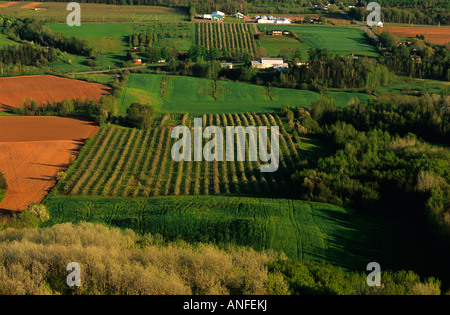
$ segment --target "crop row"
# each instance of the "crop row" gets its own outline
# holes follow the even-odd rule
[[[191,148],[191,161],[187,160],[175,161],[172,157],[172,146],[178,139],[171,138],[171,127],[165,126],[164,120],[175,119],[168,114],[162,118],[161,125],[149,130],[140,130],[110,126],[104,127],[87,150],[81,154],[74,167],[77,171],[70,172],[62,187],[65,194],[72,195],[97,196],[152,197],[174,195],[227,195],[248,194],[252,195],[289,192],[291,185],[289,185],[292,171],[300,160],[296,144],[284,127],[278,115],[249,113],[233,113],[235,114],[203,115],[203,127],[211,125],[220,126],[224,136],[222,149],[224,161],[194,161],[194,149]],[[235,137],[235,147],[243,146],[245,156],[240,156],[240,150],[236,150],[235,161],[226,161],[226,126],[261,127],[279,126],[280,161],[278,171],[269,174],[259,171],[263,163],[257,155],[256,161],[250,158],[249,149],[259,145],[258,138],[247,137],[241,145],[239,137]],[[191,131],[194,136],[193,117],[186,115],[179,118]],[[213,137],[215,143],[217,148],[217,138]]]
[[[252,26],[248,24],[238,23],[197,23],[197,43],[208,48],[209,49],[213,47],[217,48],[220,50],[227,48],[230,57],[234,54],[243,53],[249,53],[254,59],[258,56],[256,43],[253,32]]]

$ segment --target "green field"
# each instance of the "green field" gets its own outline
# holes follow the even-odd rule
[[[18,45],[20,44],[12,40],[8,39],[6,35],[2,34],[2,29],[0,26],[0,49],[11,45]]]
[[[433,80],[419,79],[404,77],[399,77],[397,82],[389,85],[390,86],[380,86],[375,89],[374,94],[378,97],[384,98],[391,97],[398,95],[420,96],[426,94],[441,94],[445,90],[449,91],[450,87],[450,83],[446,82]]]
[[[55,33],[61,33],[67,36],[77,36],[87,41],[94,48],[103,53],[121,53],[128,49],[128,36],[133,33],[134,23],[110,23],[106,24],[96,23],[82,23],[80,27],[71,27],[66,24],[47,24],[47,27]]]
[[[82,23],[81,27],[71,27],[66,24],[47,24],[47,27],[55,33],[61,33],[67,36],[76,36],[88,42],[88,44],[101,54],[96,60],[99,68],[106,69],[109,67],[120,66],[126,59],[128,44],[128,38],[133,32],[134,24],[130,23],[91,24],[87,23]],[[59,61],[51,63],[51,67],[55,69],[64,71],[71,70],[89,70],[90,68],[85,65],[86,57],[72,55],[68,55],[67,59],[71,59],[71,63]]]
[[[306,50],[304,46],[323,49],[329,49],[334,53],[340,55],[352,54],[373,57],[378,57],[379,55],[375,47],[367,39],[363,30],[350,28],[304,25],[259,25],[258,27],[260,31],[282,30],[293,31],[306,43],[298,43],[296,46],[301,49]],[[270,51],[274,51],[274,44],[269,42],[265,44],[263,40],[262,47]]]
[[[320,98],[320,94],[314,91],[278,88],[267,88],[263,86],[227,81],[217,81],[206,79],[192,77],[174,76],[167,76],[151,74],[131,74],[119,100],[119,111],[123,113],[131,103],[137,101],[149,103],[153,105],[162,112],[199,114],[212,113],[231,113],[245,111],[254,112],[277,111],[284,106],[310,106],[311,102]],[[335,99],[338,106],[346,106],[351,99],[357,97],[363,103],[372,97],[362,93],[336,92],[328,92],[324,93]],[[165,83],[162,97],[161,88],[163,80]]]
[[[150,22],[161,22],[166,21],[170,22],[177,21],[185,21],[189,20],[188,10],[181,8],[174,8],[155,6],[128,6],[86,3],[81,3],[82,18],[82,22],[137,22],[141,21]],[[50,23],[66,23],[68,12],[66,9],[68,3],[44,2],[38,5],[36,11],[29,8],[22,8],[33,2],[19,2],[10,6],[0,9],[1,14],[9,16],[24,18],[33,18]]]
[[[348,267],[362,264],[368,259],[357,252],[369,244],[366,239],[352,238],[356,230],[369,223],[352,211],[332,205],[294,200],[282,199],[227,197],[164,197],[150,199],[136,198],[131,199],[121,198],[96,199],[87,198],[53,197],[47,202],[51,213],[51,224],[85,221],[90,222],[99,222],[122,228],[130,228],[139,233],[161,234],[166,240],[175,240],[179,238],[192,242],[230,243],[251,246],[258,250],[271,248],[283,252],[289,257],[295,259],[307,259],[330,262]]]
[[[134,34],[143,34],[157,37],[155,41],[152,46],[155,47],[162,47],[173,48],[179,51],[188,51],[195,42],[195,38],[194,25],[196,24],[190,23],[179,22],[177,23],[143,23],[135,25]]]
[[[289,60],[295,51],[300,51],[302,56],[301,60],[308,60],[308,50],[311,48],[307,44],[301,43],[297,40],[293,38],[285,36],[278,36],[266,35],[259,41],[259,48],[262,56],[270,56],[275,57],[279,56]]]
[[[139,233],[161,234],[166,240],[182,239],[191,242],[209,242],[225,245],[229,243],[250,246],[258,250],[271,248],[277,251],[282,251],[290,258],[328,262],[345,268],[364,272],[368,262],[377,261],[383,269],[413,269],[418,271],[431,265],[427,258],[427,247],[418,226],[407,219],[383,218],[365,214],[331,205],[297,200],[262,198],[212,196],[141,198],[101,198],[63,197],[53,196],[48,201],[48,207],[51,213],[51,220],[45,225],[51,225],[66,222],[76,222],[85,221],[132,229]]]

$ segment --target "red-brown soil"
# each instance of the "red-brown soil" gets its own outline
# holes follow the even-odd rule
[[[434,44],[444,45],[450,42],[450,28],[446,27],[424,27],[394,26],[388,25],[386,28],[378,29],[378,33],[384,30],[388,30],[392,36],[399,37],[416,37],[416,35],[424,35],[426,40]]]
[[[88,98],[98,100],[103,95],[110,94],[110,88],[105,85],[77,80],[46,75],[40,76],[30,76],[16,77],[0,78],[0,110],[7,110],[13,107],[20,107],[22,103],[25,99],[33,99],[39,104],[56,101],[61,101],[65,99]]]
[[[13,5],[19,3],[17,2],[7,2],[9,3],[0,4],[0,8],[5,8]]]
[[[90,122],[70,118],[50,117],[0,117],[0,169],[5,175],[8,186],[5,199],[0,204],[0,210],[19,211],[25,209],[30,203],[42,201],[45,196],[56,183],[56,174],[67,168],[70,157],[75,158],[86,138],[94,135],[99,128]]]

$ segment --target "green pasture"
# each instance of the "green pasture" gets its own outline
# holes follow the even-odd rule
[[[99,223],[122,228],[130,228],[141,234],[145,233],[160,234],[167,240],[182,239],[189,242],[209,242],[217,244],[234,244],[250,246],[257,250],[270,249],[285,253],[289,258],[329,262],[348,269],[364,271],[368,262],[377,261],[384,269],[408,269],[424,262],[426,248],[420,240],[421,232],[416,230],[417,226],[406,218],[401,221],[392,217],[388,220],[327,204],[295,200],[263,198],[213,196],[166,197],[151,198],[94,198],[53,196],[47,202],[52,218],[46,225],[51,225],[66,222],[78,222],[83,221]]]
[[[263,86],[227,81],[217,81],[215,86],[213,80],[199,78],[179,76],[167,76],[167,81],[163,95],[161,95],[161,86],[164,76],[153,74],[131,74],[119,100],[119,112],[126,113],[126,108],[133,102],[142,102],[154,105],[159,111],[175,113],[208,114],[241,112],[244,110],[250,112],[264,112],[277,111],[284,106],[310,106],[311,102],[320,98],[320,94],[314,91],[278,88],[273,88],[269,90]],[[372,97],[362,93],[338,92],[327,91],[327,95],[336,99],[336,103],[340,106],[346,106],[351,99],[357,97],[363,103]]]
[[[85,40],[93,47],[100,52],[105,53],[123,54],[124,51],[128,49],[128,36],[133,33],[133,23],[110,23],[106,24],[94,23],[83,23],[78,27],[71,27],[66,24],[47,24],[47,27],[56,33],[61,33],[68,37],[75,36]]]
[[[261,55],[266,56],[278,57],[279,56],[287,59],[291,59],[292,54],[296,51],[301,51],[302,60],[308,60],[308,50],[311,48],[307,44],[299,42],[299,41],[291,37],[285,36],[278,36],[264,35],[260,41],[258,41]]]
[[[365,34],[363,30],[352,28],[332,27],[324,26],[302,25],[257,25],[260,31],[282,30],[293,31],[310,47],[324,49],[329,49],[334,53],[340,55],[352,54],[373,57],[378,57],[379,55],[376,49],[365,36]],[[298,43],[299,48],[300,47],[305,44]],[[274,45],[268,44],[268,49]],[[286,41],[291,40],[286,37]],[[262,47],[264,47],[264,43],[263,41]]]
[[[3,48],[12,45],[18,45],[20,44],[12,40],[8,39],[8,37],[6,35],[2,34],[2,29],[0,26],[0,48]]]

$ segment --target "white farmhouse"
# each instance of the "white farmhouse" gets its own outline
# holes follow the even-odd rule
[[[276,18],[272,16],[266,17],[267,16],[263,16],[261,17],[256,19],[257,23],[264,24],[291,24],[291,20],[288,18],[284,17]]]
[[[284,62],[283,58],[273,58],[263,57],[262,56],[261,61],[252,61],[251,63],[252,67],[261,69],[265,69],[272,68],[280,70],[281,69],[285,69],[289,68],[289,64]]]

